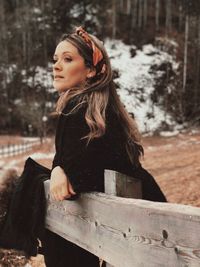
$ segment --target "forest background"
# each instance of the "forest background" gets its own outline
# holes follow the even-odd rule
[[[0,130],[1,134],[41,135],[52,132],[54,123],[49,115],[53,109],[58,95],[52,87],[52,57],[58,38],[65,32],[71,32],[75,26],[82,25],[90,32],[96,35],[103,41],[107,38],[111,40],[121,40],[124,44],[136,47],[129,50],[132,57],[136,55],[137,50],[141,49],[146,44],[151,44],[158,49],[171,55],[177,64],[176,72],[172,67],[172,63],[166,61],[159,65],[151,66],[151,73],[163,73],[154,79],[154,89],[149,96],[153,105],[160,105],[166,114],[170,114],[176,123],[188,127],[199,125],[200,119],[200,7],[199,1],[183,0],[101,0],[90,1],[62,0],[55,1],[49,0],[0,0],[0,49],[1,53],[0,66]],[[120,70],[113,67],[116,78],[120,75]],[[164,129],[170,128],[164,122],[159,126]],[[144,120],[153,115],[149,111]],[[135,91],[129,88],[130,97]],[[134,113],[134,109],[130,111]]]

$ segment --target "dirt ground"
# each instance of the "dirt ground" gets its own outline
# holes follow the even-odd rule
[[[195,206],[200,207],[200,198],[199,194],[200,182],[200,129],[197,131],[191,131],[180,133],[175,136],[169,137],[156,136],[148,137],[143,137],[144,157],[141,161],[143,167],[149,171],[153,175],[165,194],[169,202]],[[17,166],[19,171],[22,170],[25,159],[30,155],[30,151],[29,154],[25,154],[13,157],[0,159],[0,163],[3,164],[11,162]],[[50,140],[39,148],[41,150],[35,149],[34,153],[38,152],[46,154],[54,152],[53,140]],[[30,264],[35,267],[44,267],[43,257],[40,255],[37,257],[32,257]],[[37,161],[46,166],[51,167],[52,158],[38,158]]]
[[[169,202],[182,204],[195,206],[200,207],[200,195],[199,191],[200,185],[200,132],[194,133],[188,132],[186,133],[181,133],[176,136],[170,137],[148,137],[144,138],[144,145],[145,149],[144,160],[142,160],[142,164],[155,178],[164,192]]]

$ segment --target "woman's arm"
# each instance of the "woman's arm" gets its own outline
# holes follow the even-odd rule
[[[76,113],[66,117],[63,115],[61,115],[58,131],[62,133],[60,136],[61,140],[57,140],[57,142],[60,142],[59,151],[57,151],[53,161],[52,172],[54,172],[55,168],[59,166],[64,172],[68,181],[71,185],[73,189],[76,193],[91,191],[103,191],[104,166],[103,162],[105,158],[105,150],[103,141],[104,137],[99,138],[91,141],[86,148],[86,140],[80,140],[80,138],[89,133],[89,128],[85,121],[84,117],[85,107],[81,107]]]

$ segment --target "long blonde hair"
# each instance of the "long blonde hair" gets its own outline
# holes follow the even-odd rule
[[[135,119],[131,117],[125,108],[118,95],[116,89],[113,79],[113,72],[111,66],[110,60],[102,41],[99,40],[96,36],[89,34],[90,37],[103,54],[103,59],[95,66],[96,70],[96,75],[93,77],[86,80],[86,84],[83,86],[75,87],[68,89],[63,93],[60,96],[57,103],[56,110],[60,114],[71,99],[78,97],[77,107],[87,102],[87,109],[85,113],[85,119],[90,129],[89,134],[82,138],[87,138],[87,145],[93,138],[97,138],[103,135],[106,129],[106,107],[110,101],[114,111],[115,112],[124,131],[126,143],[125,144],[127,154],[132,164],[139,165],[139,158],[144,154],[144,150],[141,144],[141,139],[142,137],[138,129]],[[80,36],[75,33],[63,34],[58,42],[66,40],[72,44],[78,49],[79,53],[84,59],[86,66],[94,68],[92,58],[92,51]],[[100,72],[104,63],[106,66],[106,71],[103,73]]]

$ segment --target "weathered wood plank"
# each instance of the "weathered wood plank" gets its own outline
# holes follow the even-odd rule
[[[45,181],[45,186],[46,196],[48,200],[46,223],[47,228],[96,255],[113,265],[117,267],[138,267],[143,266],[154,267],[161,266],[165,267],[190,266],[195,267],[200,265],[200,208],[178,204],[153,202],[140,199],[125,198],[113,196],[98,192],[81,194],[79,199],[75,201],[69,201],[65,200],[61,202],[53,201],[51,202],[49,196],[49,181]]]
[[[138,179],[133,178],[115,171],[109,170],[105,170],[104,174],[105,178],[105,193],[111,195],[119,196],[120,197],[133,198],[137,198],[142,199],[142,188],[141,181]]]
[[[142,185],[140,180],[138,179],[133,178],[118,172],[110,170],[105,170],[104,174],[105,189],[105,193],[111,195],[130,198],[138,198],[142,199]],[[105,267],[114,267],[114,266],[107,262]],[[110,262],[112,262],[112,254],[109,261]]]

